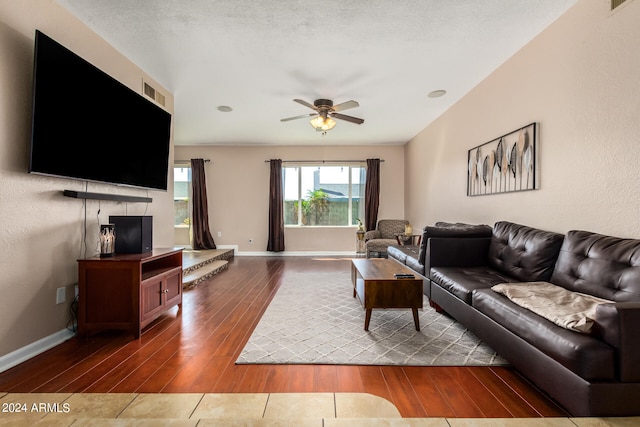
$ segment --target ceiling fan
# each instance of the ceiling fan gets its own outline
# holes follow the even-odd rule
[[[315,100],[313,105],[301,99],[294,99],[293,101],[314,110],[315,112],[287,118],[281,119],[281,122],[312,117],[310,123],[316,130],[324,133],[332,128],[337,124],[333,118],[344,120],[356,124],[361,124],[365,121],[359,118],[338,113],[339,112],[350,108],[354,108],[359,106],[358,102],[352,100],[341,103],[334,106],[333,101],[326,99],[319,99]]]

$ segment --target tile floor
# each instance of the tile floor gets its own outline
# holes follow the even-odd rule
[[[394,405],[385,399],[365,393],[255,393],[209,394],[185,393],[175,394],[97,393],[93,394],[49,393],[0,393],[0,426],[27,426],[36,425],[59,426],[149,426],[286,427],[543,427],[628,427],[640,425],[640,418],[562,418],[506,419],[434,418],[422,419],[401,418]]]

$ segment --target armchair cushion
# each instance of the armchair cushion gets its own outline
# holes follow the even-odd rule
[[[366,247],[367,257],[369,257],[372,252],[376,252],[381,256],[387,257],[386,256],[388,246],[397,245],[397,241],[394,237],[394,239],[374,239],[365,243]]]

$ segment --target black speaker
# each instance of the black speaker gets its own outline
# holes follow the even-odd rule
[[[115,254],[134,254],[151,252],[153,247],[152,242],[152,216],[109,216],[109,222],[115,226]]]

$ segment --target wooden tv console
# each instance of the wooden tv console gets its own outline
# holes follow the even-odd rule
[[[86,336],[96,331],[112,329],[130,331],[136,339],[140,337],[142,329],[171,307],[178,305],[180,311],[182,304],[182,249],[155,249],[151,252],[142,254],[123,254],[105,258],[95,257],[78,260],[79,273],[78,316],[78,336]]]

